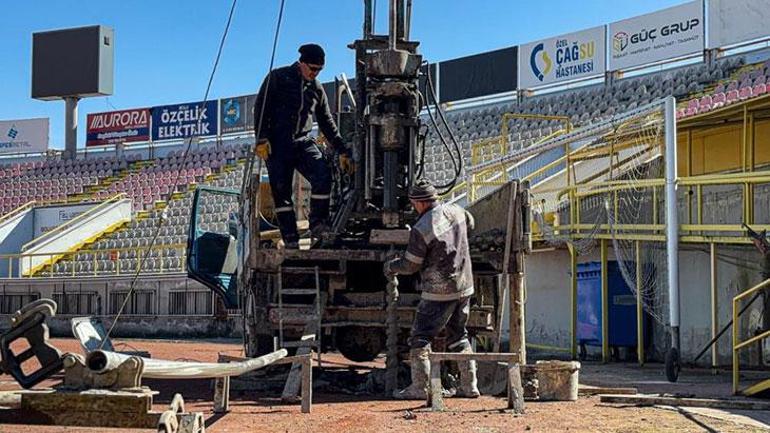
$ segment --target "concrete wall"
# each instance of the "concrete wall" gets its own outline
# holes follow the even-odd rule
[[[144,276],[138,280],[134,287],[138,299],[142,300],[142,307],[134,310],[130,307],[125,310],[113,332],[113,337],[146,338],[239,338],[242,334],[241,317],[236,313],[223,318],[217,315],[213,295],[207,288],[181,274]],[[120,277],[76,279],[72,278],[51,280],[43,279],[26,279],[0,280],[0,304],[4,309],[7,304],[22,302],[22,294],[25,302],[38,297],[52,298],[59,303],[57,316],[48,321],[52,336],[71,336],[70,321],[71,317],[90,316],[100,317],[108,328],[123,298],[112,297],[116,293],[126,293],[131,286],[131,276]],[[175,300],[184,302],[185,296],[211,296],[210,311],[197,310],[188,314],[174,314],[172,295],[176,293]],[[14,312],[9,310],[0,315],[0,330],[9,329],[7,315]],[[18,308],[22,305],[13,305],[13,309]]]
[[[5,222],[0,228],[0,255],[9,254],[18,254],[22,246],[33,238],[34,214],[29,210]],[[9,278],[9,262],[10,258],[0,258],[0,278]],[[12,276],[18,276],[18,262],[12,264],[11,270],[15,274]]]
[[[564,348],[570,348],[571,301],[569,287],[569,252],[564,248],[535,252],[527,258],[527,293],[526,318],[527,342]],[[680,327],[682,358],[684,362],[690,362],[711,339],[710,257],[708,244],[682,244],[679,255],[680,289]],[[750,246],[717,245],[717,281],[718,331],[732,319],[732,297],[762,281],[760,270],[761,260],[759,254]],[[739,331],[742,339],[748,338],[757,329],[763,329],[763,300],[761,296],[741,318]],[[652,320],[652,346],[647,351],[648,359],[660,361],[669,345],[668,325]],[[718,340],[718,363],[725,366],[731,364],[731,329]],[[770,354],[761,354],[758,347],[752,347],[743,355],[742,363],[757,364],[761,356],[770,361]],[[600,260],[598,246],[578,259],[579,263]],[[699,361],[700,365],[710,365],[712,355],[708,351]],[[589,355],[600,355],[600,348],[588,348]],[[609,259],[615,260],[610,242]]]

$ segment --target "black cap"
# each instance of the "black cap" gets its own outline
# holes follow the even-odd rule
[[[301,55],[299,61],[305,63],[317,65],[325,65],[325,53],[322,47],[316,44],[305,44],[300,47],[298,51]]]
[[[418,179],[411,187],[408,194],[409,199],[417,201],[434,201],[438,199],[438,195],[436,189],[429,180],[425,179]]]

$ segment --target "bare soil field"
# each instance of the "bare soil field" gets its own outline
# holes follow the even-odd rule
[[[213,414],[211,380],[167,381],[152,380],[144,383],[161,393],[154,401],[155,410],[165,410],[175,392],[184,395],[187,410],[203,412],[208,432],[331,432],[335,433],[414,432],[498,433],[509,432],[738,432],[768,431],[762,427],[701,414],[662,408],[611,405],[600,403],[599,397],[582,397],[576,402],[527,402],[525,415],[516,416],[501,409],[506,406],[503,398],[485,396],[475,400],[461,399],[447,399],[448,412],[432,414],[422,401],[393,401],[370,395],[355,395],[315,391],[311,414],[302,414],[298,405],[281,404],[278,393],[232,393],[230,413],[222,415]],[[117,350],[133,349],[150,351],[153,358],[215,362],[220,351],[235,355],[240,354],[240,346],[232,342],[205,342],[145,340],[117,340]],[[624,373],[624,367],[633,372],[634,366],[588,366],[584,368],[586,381],[596,385],[640,386],[640,391],[653,392],[658,381],[647,378],[643,369],[636,376]],[[0,432],[16,433],[91,432],[146,432],[151,430],[84,428],[29,425],[14,410],[0,410]],[[323,362],[338,367],[345,366],[350,370],[365,370],[380,363],[358,364],[348,362],[337,354],[324,355]],[[68,339],[54,339],[53,344],[63,351],[81,352],[78,342]],[[0,390],[6,391],[20,389],[11,377],[3,374],[0,378]],[[700,383],[686,390],[712,389],[710,382]],[[61,378],[52,378],[36,388],[55,385]],[[647,368],[654,377],[660,369]],[[712,384],[721,391],[724,387],[721,382]],[[610,383],[602,383],[602,377],[606,378]]]

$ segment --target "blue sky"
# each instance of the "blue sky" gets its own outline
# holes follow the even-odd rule
[[[79,105],[79,147],[85,143],[85,114],[120,109],[195,101],[202,98],[232,0],[47,0],[17,1],[5,0],[3,7],[3,24],[0,28],[0,80],[3,96],[0,105],[0,120],[42,117],[51,118],[50,147],[63,148],[63,102],[46,102],[30,99],[31,41],[33,32],[62,28],[101,24],[115,28],[115,90],[113,96],[83,99]],[[413,0],[412,38],[421,42],[420,51],[428,61],[440,61],[514,45],[610,22],[684,3],[680,0],[558,0],[536,1],[508,0]],[[363,0],[287,0],[276,60],[277,65],[292,63],[297,57],[296,48],[302,43],[317,42],[326,48],[328,65],[319,78],[327,82],[341,72],[354,76],[353,54],[346,45],[362,34]],[[218,98],[255,92],[267,70],[279,0],[238,0],[233,21],[210,97]],[[384,34],[387,27],[387,1],[379,0],[376,29]]]

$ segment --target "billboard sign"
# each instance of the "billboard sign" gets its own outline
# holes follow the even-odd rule
[[[153,107],[151,110],[152,114],[152,137],[154,141],[189,138],[189,137],[217,135],[218,129],[217,100],[209,101]]]
[[[608,26],[611,44],[609,63],[610,70],[624,69],[703,52],[704,46],[704,25],[702,4],[701,0],[697,0],[649,14],[612,23]]]
[[[708,49],[717,48],[761,38],[770,35],[767,25],[770,19],[770,0],[708,0]]]
[[[124,142],[149,141],[150,137],[150,110],[146,108],[89,114],[87,117],[87,131],[86,146],[96,146],[112,144]]]
[[[0,121],[0,154],[27,153],[33,153],[44,152],[48,149],[49,139],[49,118],[40,118],[38,119],[31,119]]]
[[[225,134],[252,130],[254,125],[253,110],[256,98],[256,94],[250,95],[221,99],[219,100],[220,108],[220,117],[219,121],[220,127],[220,133]]]
[[[605,72],[605,26],[599,26],[593,28],[525,44],[520,47],[518,60],[519,76],[519,88],[531,88],[549,84],[586,78],[601,75]]]

